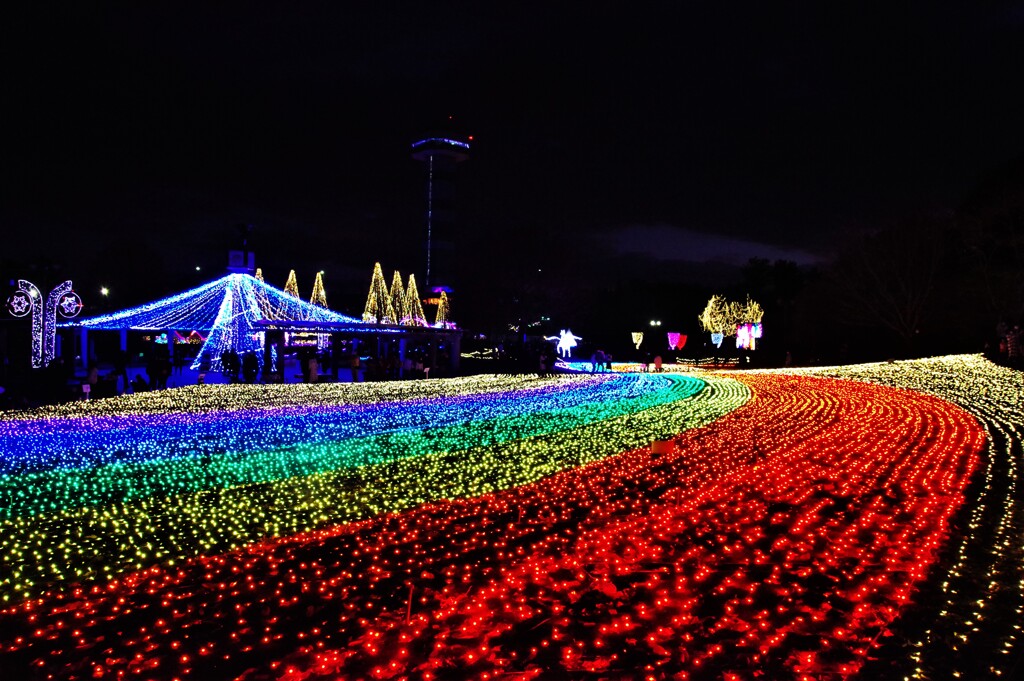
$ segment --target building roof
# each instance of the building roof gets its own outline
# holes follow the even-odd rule
[[[241,354],[262,348],[259,332],[264,329],[255,323],[270,320],[362,325],[362,321],[303,301],[247,274],[233,273],[188,291],[143,305],[109,314],[70,321],[59,325],[65,328],[82,328],[90,330],[127,330],[150,331],[194,330],[208,333],[207,339],[195,363],[196,369],[204,359],[215,367],[223,351],[231,347]]]

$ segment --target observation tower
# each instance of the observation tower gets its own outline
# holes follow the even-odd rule
[[[427,168],[426,261],[426,289],[434,293],[451,292],[455,261],[454,244],[451,240],[455,217],[455,202],[454,179],[457,164],[468,159],[472,137],[464,138],[449,134],[431,134],[413,143],[411,153],[413,159],[425,163]]]

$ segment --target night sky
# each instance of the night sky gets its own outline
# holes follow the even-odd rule
[[[252,224],[257,262],[278,287],[293,267],[307,296],[316,270],[324,270],[331,306],[359,313],[373,261],[423,277],[424,168],[409,157],[409,144],[442,123],[473,138],[473,158],[458,169],[460,283],[468,305],[480,306],[486,287],[513,289],[540,271],[557,272],[551,285],[671,271],[705,272],[742,264],[752,256],[821,264],[847,233],[875,228],[910,212],[954,211],[967,193],[1024,153],[1024,10],[1019,2],[799,4],[675,1],[638,8],[636,3],[486,3],[255,3],[196,9],[176,3],[97,10],[80,3],[39,14],[5,15],[0,43],[4,107],[0,210],[2,279],[39,276],[39,266],[52,263],[89,301],[101,284],[109,286],[118,305],[136,304],[222,273],[239,224]]]

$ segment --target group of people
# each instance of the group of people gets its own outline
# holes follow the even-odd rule
[[[1004,323],[1000,323],[997,328],[997,334],[999,341],[999,361],[1003,364],[1015,368],[1024,368],[1024,336],[1018,324],[1011,327]]]
[[[241,383],[252,384],[256,382],[259,372],[259,361],[255,352],[248,352],[241,356],[234,348],[229,348],[221,355],[221,371],[229,383]]]
[[[538,358],[538,374],[540,378],[545,378],[549,375],[553,374],[556,362],[557,362],[557,355],[555,351],[546,349],[542,349]]]
[[[593,354],[591,358],[591,373],[610,371],[612,370],[612,356],[610,353],[606,353],[602,349],[598,349]]]
[[[642,372],[651,372],[660,373],[663,369],[663,359],[661,355],[656,355],[652,358],[650,353],[648,353],[642,366]]]
[[[351,354],[349,363],[352,382],[366,381],[405,380],[425,378],[431,377],[431,367],[423,361],[422,356],[409,354],[402,358],[392,354],[378,358],[371,356],[364,360],[357,354]],[[446,361],[447,355],[442,353],[441,359]]]

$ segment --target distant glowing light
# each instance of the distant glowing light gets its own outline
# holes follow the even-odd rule
[[[740,349],[756,350],[756,341],[762,337],[762,325],[758,323],[748,323],[746,324],[737,325],[736,330],[736,347]]]
[[[413,143],[411,148],[415,149],[433,143],[438,143],[463,148],[468,150],[470,147],[469,143],[447,138],[434,137],[428,138]]]
[[[669,350],[682,350],[687,342],[687,335],[675,332],[670,332],[667,334]]]

